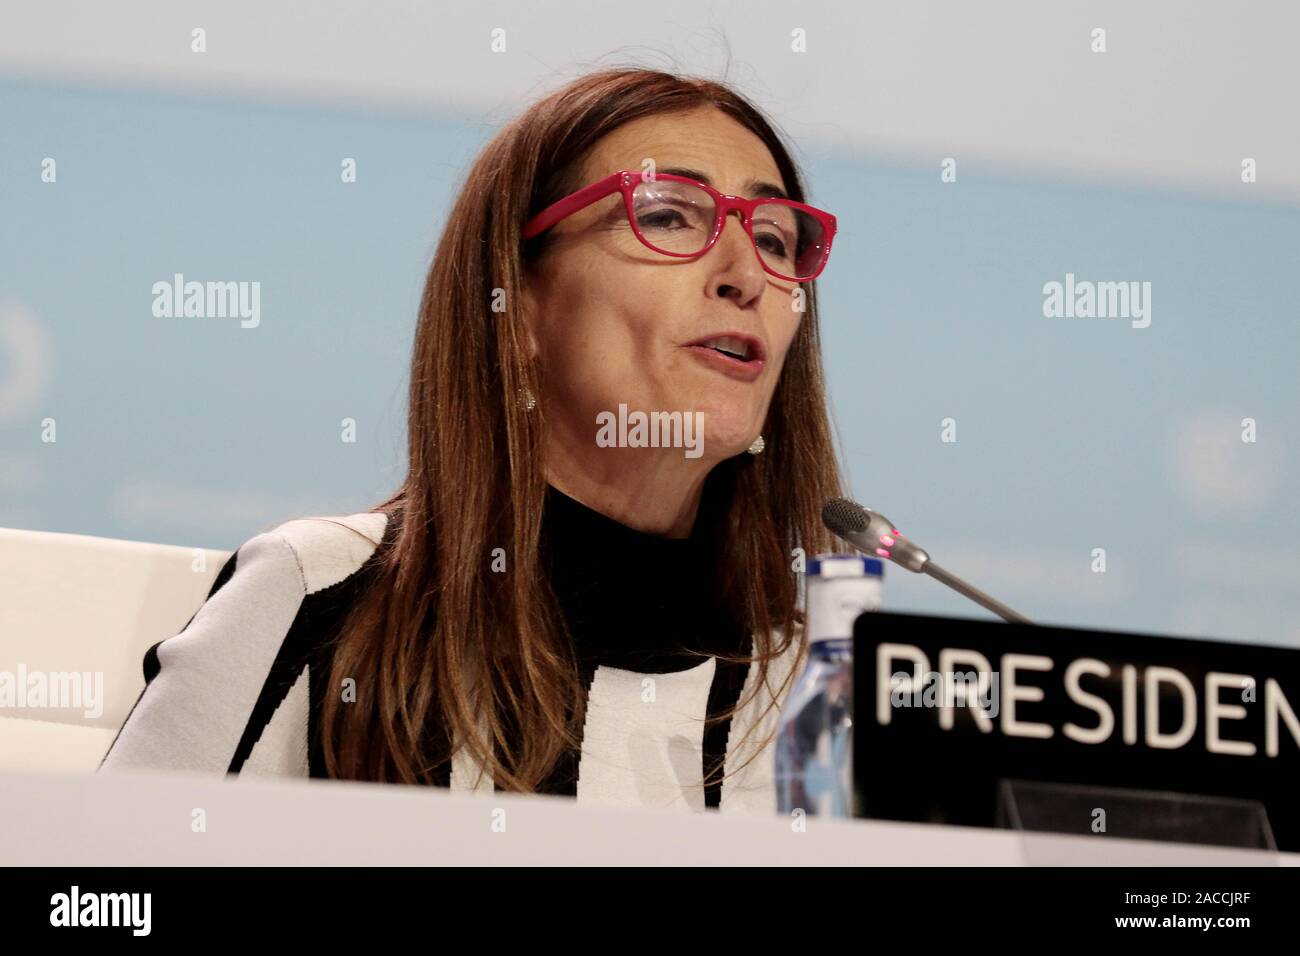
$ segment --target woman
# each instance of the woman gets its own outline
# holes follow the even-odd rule
[[[644,70],[613,70],[586,76],[539,102],[501,131],[474,163],[438,247],[422,296],[409,385],[409,473],[398,491],[372,511],[343,518],[295,520],[248,540],[221,570],[207,600],[181,634],[152,647],[145,659],[146,686],[100,769],[145,767],[436,784],[462,790],[559,793],[587,802],[775,813],[772,736],[781,701],[802,662],[797,557],[830,548],[819,509],[841,486],[826,410],[812,279],[826,266],[835,218],[804,204],[799,174],[777,135],[755,108],[725,86]]]

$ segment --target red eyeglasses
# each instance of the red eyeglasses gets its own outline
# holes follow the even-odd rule
[[[529,240],[574,213],[616,192],[622,192],[627,218],[636,237],[651,250],[673,257],[692,258],[705,254],[717,241],[732,209],[738,210],[762,267],[770,274],[786,281],[807,282],[817,277],[826,265],[836,228],[836,216],[814,207],[784,198],[749,199],[726,195],[697,180],[661,172],[649,178],[638,171],[623,170],[591,184],[537,213],[525,226],[522,239]]]

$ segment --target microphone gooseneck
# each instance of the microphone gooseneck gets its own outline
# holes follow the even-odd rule
[[[834,534],[868,555],[883,557],[915,573],[925,573],[1009,622],[1031,624],[1030,620],[934,563],[927,552],[902,536],[888,518],[849,499],[835,498],[825,502],[822,513],[823,524]]]

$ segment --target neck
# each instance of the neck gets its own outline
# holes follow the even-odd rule
[[[688,538],[694,527],[706,479],[715,462],[684,458],[680,448],[588,448],[581,454],[570,444],[553,440],[547,454],[547,474],[549,483],[560,491],[590,508],[633,529],[670,538]]]

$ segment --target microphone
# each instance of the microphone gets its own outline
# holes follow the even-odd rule
[[[845,498],[834,498],[825,503],[822,513],[823,524],[834,534],[868,555],[883,557],[913,572],[927,574],[1011,623],[1033,624],[1027,618],[935,564],[926,551],[903,537],[886,517]]]

